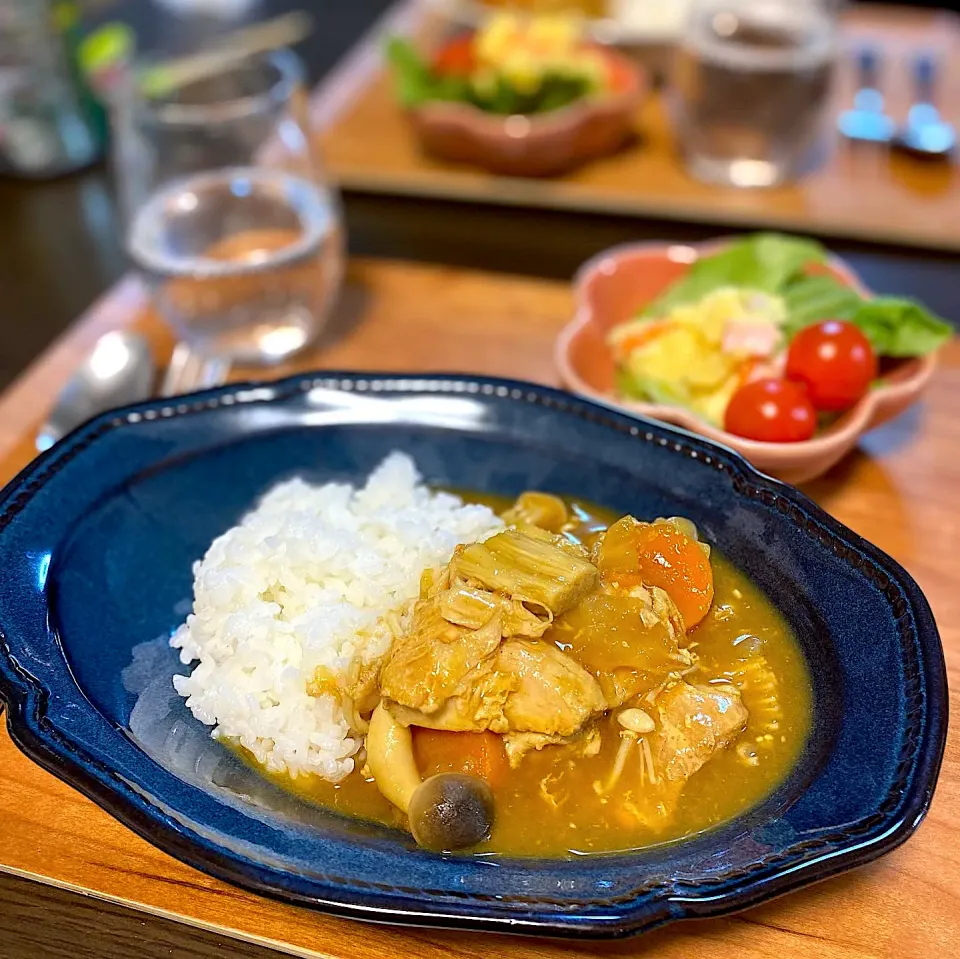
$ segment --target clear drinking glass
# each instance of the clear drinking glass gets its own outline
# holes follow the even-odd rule
[[[343,241],[338,198],[325,179],[308,137],[299,62],[289,50],[251,58],[209,78],[193,82],[162,98],[132,92],[117,105],[117,177],[127,228],[127,251],[152,293],[156,307],[178,336],[198,353],[242,363],[278,363],[310,343],[324,326],[342,277]]]
[[[673,75],[672,103],[679,140],[687,168],[695,177],[710,183],[743,187],[768,187],[797,177],[814,167],[823,151],[826,128],[825,117],[836,56],[836,0],[694,0],[686,29],[678,46]]]

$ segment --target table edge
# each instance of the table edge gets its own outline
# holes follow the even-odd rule
[[[205,921],[126,898],[101,892],[77,884],[55,879],[0,863],[0,874],[10,876],[61,890],[76,896],[105,902],[128,909],[132,912],[146,914],[235,940],[262,947],[284,955],[294,956],[298,959],[338,959],[333,953],[301,949],[280,941],[245,933],[232,927]]]

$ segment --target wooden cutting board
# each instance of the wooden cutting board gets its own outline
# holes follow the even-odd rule
[[[741,190],[708,186],[689,178],[680,164],[663,96],[653,95],[636,115],[637,143],[616,155],[599,160],[559,179],[537,180],[497,177],[469,167],[434,161],[422,154],[395,99],[390,78],[383,73],[379,52],[384,35],[375,32],[341,76],[336,118],[318,137],[331,173],[345,190],[687,221],[743,228],[771,228],[960,252],[960,167],[950,162],[926,161],[893,153],[880,146],[848,143],[833,133],[829,154],[822,168],[796,184],[765,190]],[[889,112],[899,120],[905,116],[910,103],[909,56],[919,48],[931,48],[943,54],[943,75],[939,97],[946,118],[960,124],[960,20],[952,14],[895,7],[857,6],[843,18],[844,54],[831,107],[833,119],[850,104],[855,85],[850,52],[863,42],[877,44],[883,52]],[[385,31],[403,31],[432,46],[444,34],[444,27],[420,0],[406,0],[395,8]]]

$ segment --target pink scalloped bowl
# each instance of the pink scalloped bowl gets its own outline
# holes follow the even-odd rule
[[[562,331],[555,344],[555,361],[564,385],[573,392],[619,410],[655,418],[705,436],[739,452],[760,470],[794,484],[818,477],[854,449],[861,434],[897,416],[917,400],[931,378],[937,362],[935,354],[920,358],[883,363],[882,383],[811,440],[794,443],[770,443],[744,439],[709,424],[684,408],[622,399],[615,394],[615,362],[605,340],[611,328],[633,316],[683,274],[699,256],[715,251],[726,242],[722,240],[696,246],[661,244],[626,245],[603,252],[586,263],[575,277],[576,316]],[[824,268],[863,295],[871,294],[852,270],[838,258],[831,258]]]
[[[499,175],[526,177],[546,177],[564,173],[590,160],[616,151],[631,137],[637,110],[647,93],[648,85],[645,73],[637,64],[612,50],[604,49],[604,56],[615,62],[618,74],[623,80],[623,88],[602,97],[582,99],[562,108],[535,116],[503,116],[487,113],[469,104],[453,102],[431,102],[405,112],[425,152],[441,159],[472,164]]]

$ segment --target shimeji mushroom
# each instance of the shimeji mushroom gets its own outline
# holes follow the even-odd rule
[[[493,824],[494,806],[493,794],[486,782],[478,777],[463,774],[443,773],[422,781],[414,758],[411,730],[399,723],[381,703],[373,712],[366,740],[367,763],[381,793],[392,803],[408,815],[411,831],[418,844],[425,848],[438,851],[462,848],[473,845],[488,837]]]
[[[654,731],[656,727],[652,718],[642,709],[634,707],[622,710],[616,717],[621,728],[621,742],[610,774],[604,784],[599,781],[594,783],[594,789],[601,797],[609,794],[619,780],[626,766],[629,754],[634,745],[638,745],[641,780],[646,776],[653,786],[658,782],[653,766],[653,759],[649,744],[644,735]]]
[[[412,796],[408,813],[411,830],[418,844],[422,847],[438,851],[472,846],[488,837],[493,823],[494,801],[492,792],[485,781],[476,776],[452,773],[441,773],[428,778]]]

